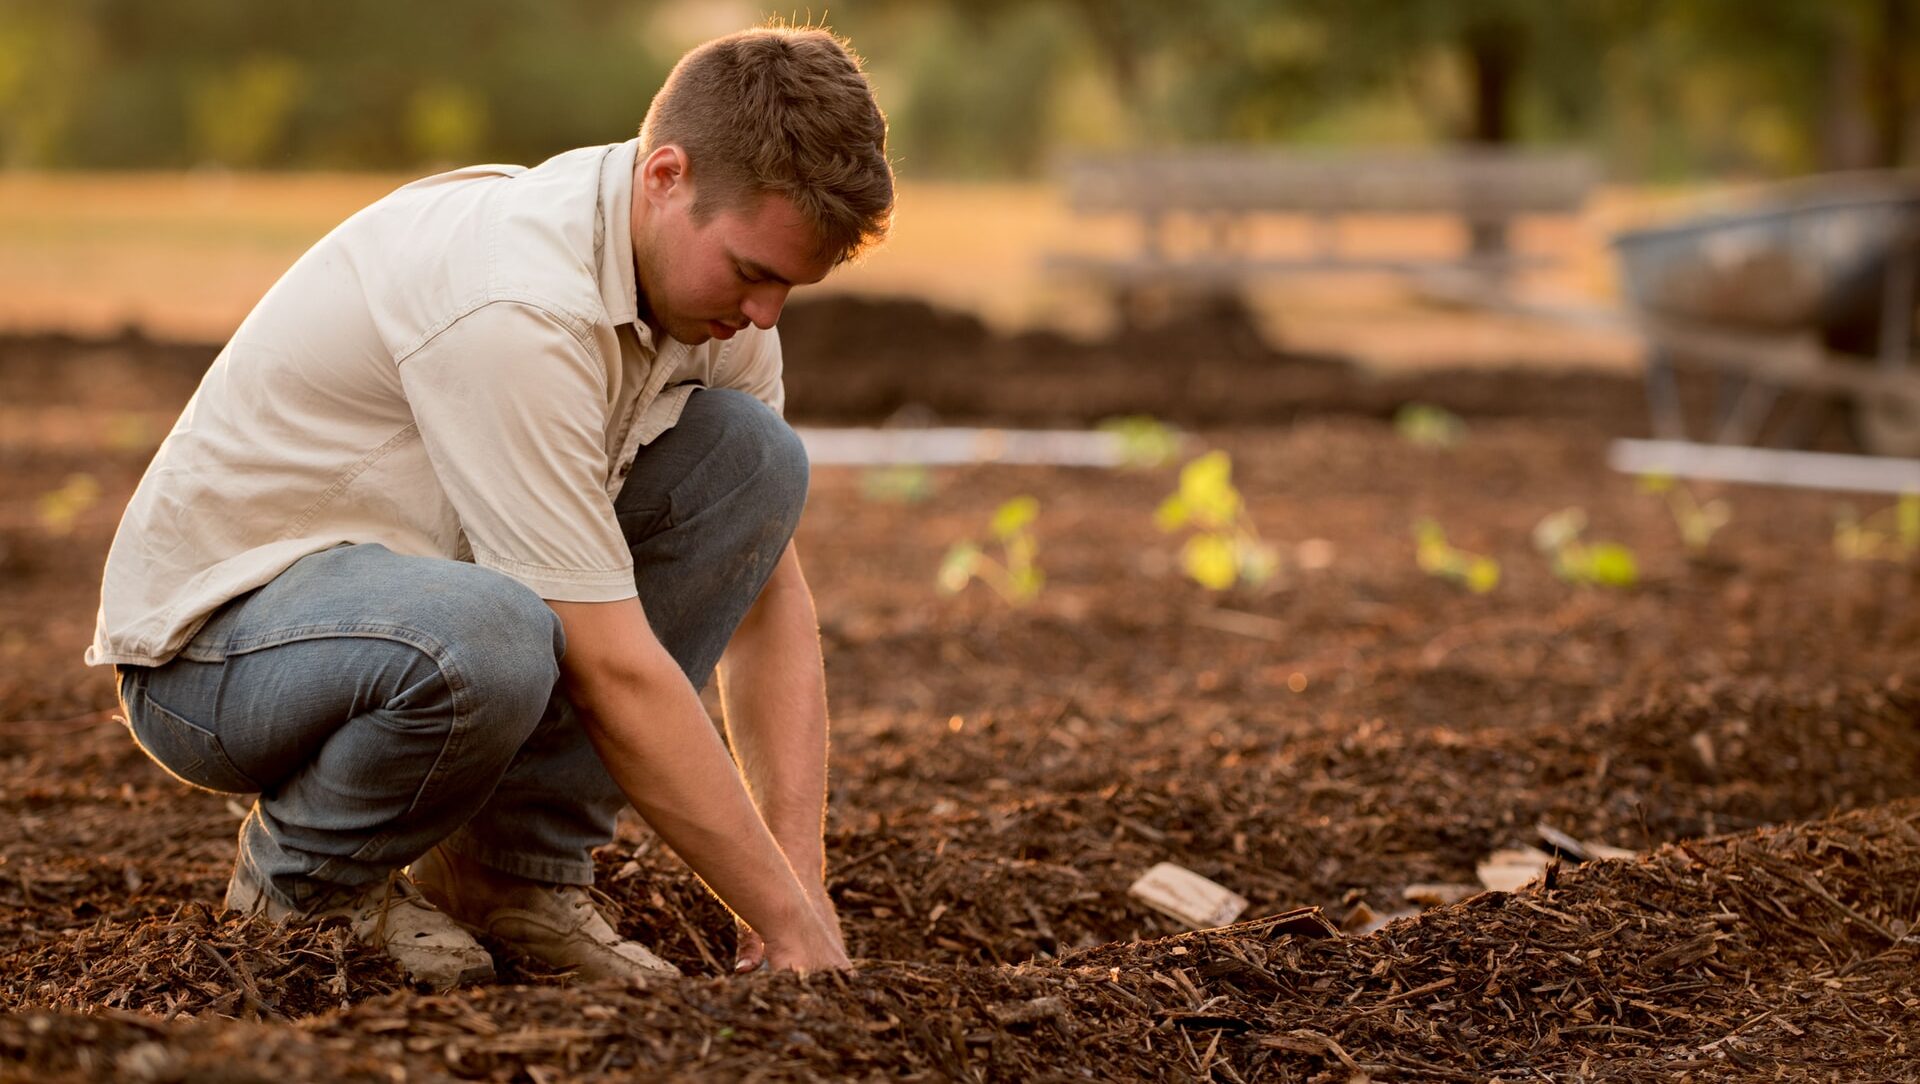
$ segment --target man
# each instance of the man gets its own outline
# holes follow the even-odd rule
[[[616,811],[629,801],[741,921],[740,968],[830,969],[848,964],[824,881],[825,695],[815,609],[790,540],[806,491],[806,456],[785,422],[776,321],[787,296],[883,236],[894,200],[882,112],[846,43],[819,29],[753,29],[697,47],[676,66],[633,142],[566,152],[535,168],[480,166],[412,183],[355,215],[305,254],[260,302],[216,360],[135,492],[109,553],[91,664],[113,664],[133,736],[170,773],[201,788],[260,794],[242,826],[227,906],[296,922],[342,915],[418,980],[442,988],[493,973],[475,930],[541,961],[599,979],[673,972],[644,946],[620,939],[590,903],[591,848],[611,840]],[[734,765],[696,693],[717,662]]]

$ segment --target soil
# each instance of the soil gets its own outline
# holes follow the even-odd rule
[[[1228,317],[1099,343],[996,338],[968,320],[912,304],[835,301],[789,314],[790,413],[796,421],[939,420],[1061,425],[1144,411],[1190,426],[1188,450],[1226,449],[1258,530],[1284,557],[1276,582],[1215,595],[1186,580],[1152,513],[1177,471],[971,468],[932,471],[930,500],[883,500],[859,470],[819,468],[799,543],[820,607],[835,725],[829,881],[859,966],[849,975],[730,977],[731,920],[638,821],[599,854],[601,891],[616,925],[682,967],[687,979],[596,988],[508,962],[495,983],[438,995],[416,990],[338,927],[282,928],[215,915],[244,799],[188,790],[151,765],[114,720],[109,676],[80,665],[116,514],[213,351],[205,347],[38,338],[0,342],[0,1080],[191,1081],[754,1079],[1617,1080],[1920,1080],[1920,746],[1915,565],[1837,556],[1832,496],[1746,488],[1695,491],[1730,501],[1734,517],[1701,554],[1683,548],[1666,503],[1602,465],[1607,438],[1643,432],[1640,388],[1603,374],[1460,373],[1385,380],[1246,340]],[[1019,494],[1036,496],[1044,592],[1017,608],[977,584],[950,598],[933,589],[942,552]],[[1533,524],[1568,505],[1639,557],[1640,583],[1617,591],[1561,582],[1530,545]],[[1423,907],[1406,900],[1412,884],[1470,885],[1490,851],[1544,841],[1541,826],[1638,855],[1580,865],[1571,853],[1527,887]],[[1184,865],[1248,898],[1247,922],[1196,933],[1130,899],[1128,885],[1160,860]],[[1411,525],[1423,516],[1502,565],[1499,587],[1477,596],[1417,568]],[[1386,419],[1415,398],[1460,412],[1467,438],[1450,449],[1408,443]],[[41,499],[82,473],[101,491],[65,534]],[[1366,933],[1366,916],[1413,912]]]

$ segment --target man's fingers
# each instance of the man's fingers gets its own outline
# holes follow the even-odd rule
[[[734,971],[740,973],[751,971],[765,965],[765,944],[761,936],[750,928],[743,926],[739,930],[738,946]]]

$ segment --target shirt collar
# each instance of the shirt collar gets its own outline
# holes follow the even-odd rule
[[[639,143],[637,138],[611,147],[601,162],[600,209],[603,234],[598,277],[606,310],[614,324],[634,324],[642,344],[652,346],[651,332],[638,316],[638,292],[635,275],[631,228],[631,209],[633,174]]]

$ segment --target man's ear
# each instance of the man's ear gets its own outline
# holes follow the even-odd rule
[[[655,205],[663,205],[677,197],[683,199],[690,197],[691,189],[689,161],[683,148],[676,144],[666,144],[649,153],[639,166],[639,181],[646,200]]]

